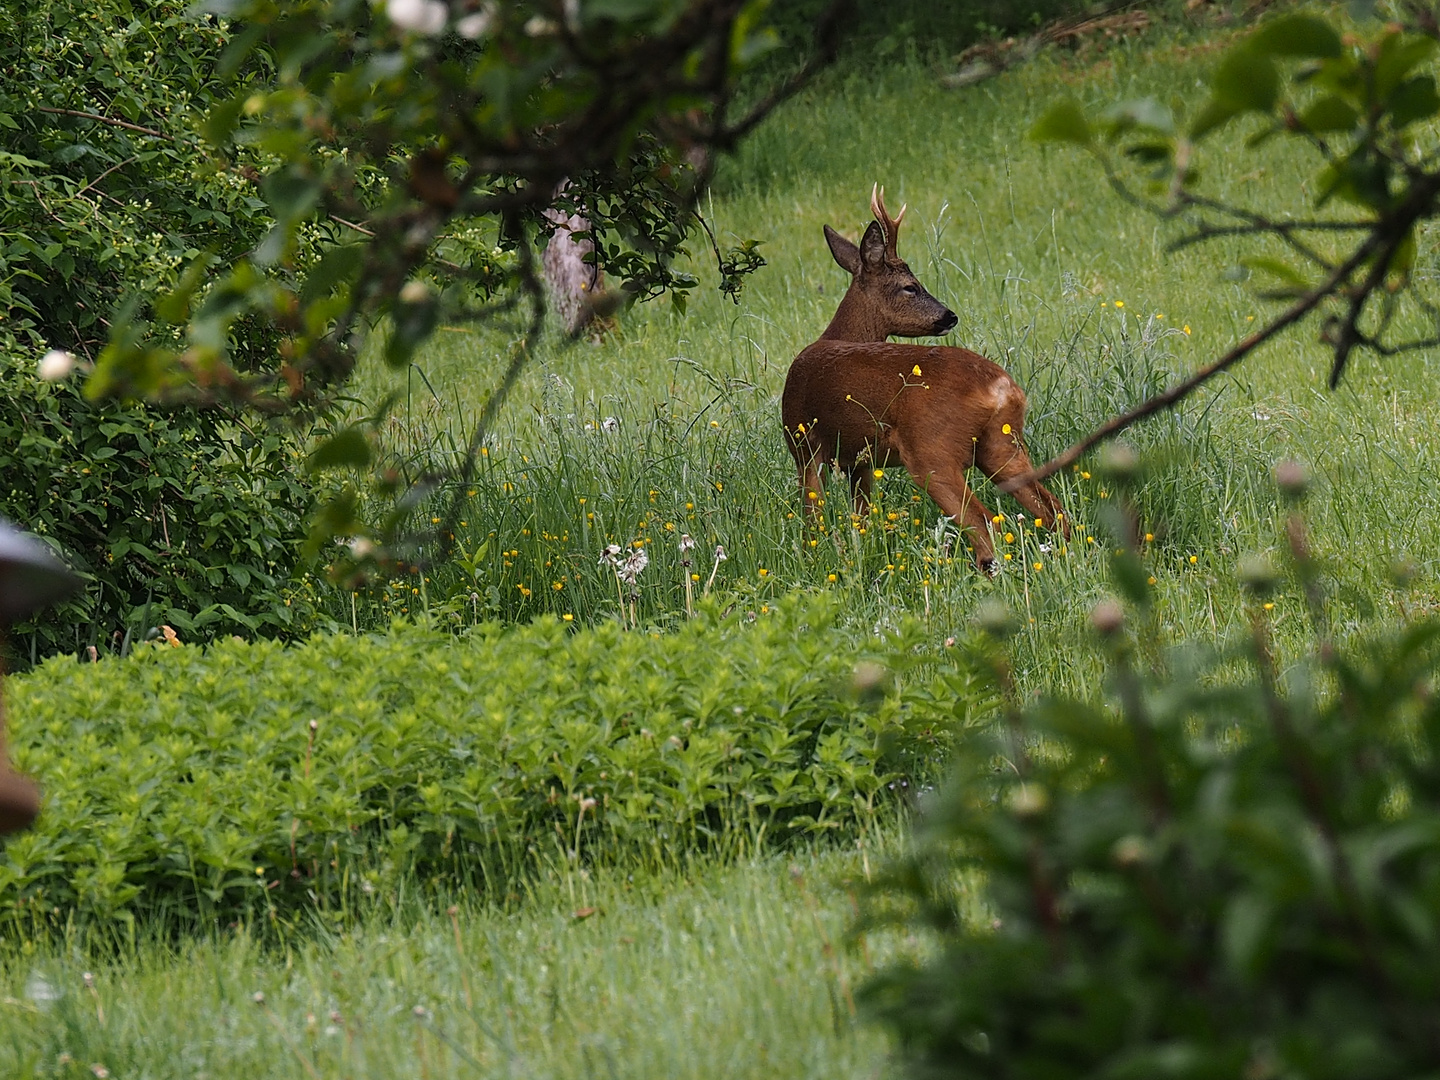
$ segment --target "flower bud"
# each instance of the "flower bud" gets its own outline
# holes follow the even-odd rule
[[[992,597],[981,602],[976,612],[976,623],[985,633],[1002,640],[1014,634],[1018,628],[1018,623],[1003,601]]]
[[[1273,473],[1276,484],[1281,494],[1287,501],[1298,502],[1305,497],[1308,487],[1308,475],[1303,465],[1292,460],[1287,460],[1276,463]]]
[[[1114,443],[1107,446],[1102,452],[1099,464],[1099,471],[1104,475],[1116,481],[1125,481],[1137,478],[1141,468],[1139,456],[1132,446],[1124,443]]]
[[[1254,553],[1241,556],[1237,568],[1237,576],[1243,588],[1257,595],[1265,595],[1274,589],[1277,583],[1277,574],[1269,559],[1264,556]]]
[[[1118,633],[1123,627],[1125,618],[1123,609],[1119,603],[1112,599],[1100,601],[1092,610],[1090,618],[1092,626],[1099,635],[1108,638]]]

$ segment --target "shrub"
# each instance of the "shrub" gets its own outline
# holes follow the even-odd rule
[[[223,641],[205,648],[145,646],[129,659],[82,666],[54,659],[12,682],[13,750],[20,766],[43,781],[47,805],[37,830],[8,840],[0,865],[0,910],[20,922],[127,916],[204,918],[300,908],[336,912],[363,890],[397,887],[401,877],[444,889],[484,883],[530,862],[536,856],[588,860],[633,853],[678,861],[687,849],[860,828],[929,761],[968,677],[945,665],[915,669],[903,683],[853,678],[857,654],[909,669],[916,664],[915,633],[850,646],[833,630],[838,611],[820,598],[800,596],[754,621],[713,609],[665,637],[626,632],[613,623],[578,632],[551,616],[519,629],[481,626],[461,637],[399,624],[384,636],[316,636],[301,646]]]
[[[298,468],[298,441],[284,433],[232,422],[216,411],[167,412],[151,408],[89,405],[72,385],[44,383],[35,374],[35,359],[7,349],[0,336],[0,511],[49,541],[85,581],[85,589],[73,599],[17,625],[14,646],[23,660],[96,645],[103,650],[118,648],[128,634],[167,622],[189,640],[224,633],[302,634],[313,628],[314,613],[288,581],[296,566],[313,494]],[[138,625],[147,608],[149,626]]]
[[[176,285],[182,264],[207,251],[225,262],[251,248],[271,222],[269,210],[243,166],[206,153],[197,128],[221,89],[234,91],[215,76],[231,34],[217,19],[189,15],[187,2],[149,0],[141,15],[132,4],[118,0],[57,0],[44,4],[22,3],[0,7],[0,179],[7,196],[0,206],[0,310],[17,336],[93,358],[106,337],[115,306],[133,294],[143,299]],[[244,343],[252,360],[275,345],[257,333]]]
[[[1270,572],[1258,562],[1243,568],[1252,596],[1252,633],[1227,647],[1189,646],[1158,656],[1150,618],[1128,631],[1118,605],[1097,607],[1095,621],[1108,653],[1109,685],[1098,700],[1050,700],[1022,706],[1008,686],[1002,654],[992,666],[1008,701],[1004,729],[985,747],[972,743],[950,788],[929,808],[914,851],[873,899],[871,917],[932,935],[933,951],[920,960],[893,964],[869,984],[868,1001],[899,1034],[911,1075],[927,1077],[1399,1077],[1431,1074],[1440,1063],[1434,1023],[1440,999],[1440,703],[1434,693],[1440,625],[1429,620],[1340,651],[1328,638],[1319,583],[1298,516],[1288,524],[1300,592],[1316,623],[1315,651],[1282,671],[1270,648]],[[1145,579],[1122,552],[1116,581],[1146,612]],[[980,917],[961,917],[979,882],[987,911]]]

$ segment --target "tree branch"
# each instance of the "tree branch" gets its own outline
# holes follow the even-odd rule
[[[99,114],[83,111],[40,106],[35,110],[42,113],[70,116],[87,119],[169,141],[177,141],[175,137],[155,129],[112,118]]]

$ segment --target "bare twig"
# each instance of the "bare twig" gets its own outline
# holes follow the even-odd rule
[[[176,141],[175,137],[155,129],[116,119],[99,114],[84,111],[41,106],[36,108],[38,112],[57,115],[63,115],[87,119],[169,141]]]

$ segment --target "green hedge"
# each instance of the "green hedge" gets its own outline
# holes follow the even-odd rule
[[[836,629],[837,608],[821,597],[804,595],[760,614],[708,612],[667,635],[625,632],[614,623],[580,631],[551,616],[519,629],[485,625],[460,638],[407,625],[373,637],[317,636],[298,646],[226,640],[207,647],[146,645],[130,658],[85,665],[55,658],[9,684],[14,756],[45,785],[47,807],[36,830],[8,840],[0,861],[0,910],[24,926],[134,916],[189,920],[344,908],[358,895],[408,882],[446,890],[522,869],[537,857],[588,860],[632,853],[669,859],[721,842],[860,828],[932,763],[957,709],[973,705],[968,676],[946,663],[930,663],[915,628],[866,644]],[[854,673],[866,656],[904,677],[861,677]]]
[[[36,356],[23,354],[0,327],[0,512],[48,541],[81,578],[85,587],[71,599],[21,622],[9,637],[12,659],[25,663],[60,652],[118,651],[125,638],[168,623],[189,640],[239,632],[299,636],[310,633],[319,617],[293,579],[314,495],[301,469],[301,441],[290,432],[234,421],[217,410],[175,411],[86,402],[73,382],[48,383],[36,376]]]

